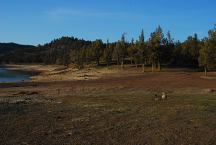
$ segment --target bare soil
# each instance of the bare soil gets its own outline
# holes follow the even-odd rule
[[[86,79],[78,80],[68,79],[50,81],[40,80],[35,80],[31,82],[0,84],[0,144],[7,145],[13,145],[17,144],[24,145],[124,145],[134,145],[138,144],[143,145],[216,145],[216,80],[202,78],[203,73],[198,72],[180,71],[167,71],[152,73],[148,72],[144,74],[135,69],[127,69],[125,70],[118,70],[113,73],[104,73],[95,79]],[[155,95],[160,95],[164,91],[169,97],[165,100],[155,100]]]

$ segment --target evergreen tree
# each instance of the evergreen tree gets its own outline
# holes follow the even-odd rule
[[[210,55],[211,53],[210,59],[211,67],[216,67],[216,24],[215,27],[211,30],[209,32],[209,36],[210,50]]]
[[[147,59],[148,56],[145,42],[144,36],[144,32],[142,29],[141,34],[139,38],[139,50],[141,58],[142,66],[142,71],[145,72],[145,66]]]
[[[116,48],[116,52],[118,56],[118,58],[121,63],[121,68],[124,68],[124,60],[127,54],[127,50],[125,38],[125,32],[124,35],[123,33],[121,38],[117,43]]]
[[[157,65],[160,71],[161,67],[160,68],[161,55],[161,46],[163,38],[163,35],[162,30],[160,26],[159,25],[155,32],[151,33],[151,35],[149,41],[149,46],[151,50],[150,58],[152,65],[152,72],[154,72],[154,68],[156,65],[157,62]]]
[[[109,40],[107,40],[106,48],[105,48],[104,52],[104,56],[107,66],[109,66],[110,65],[112,61],[113,51],[114,50],[113,45],[109,43]]]
[[[199,65],[198,59],[199,55],[200,48],[200,44],[197,34],[194,34],[194,36],[189,36],[187,40],[184,42],[182,46],[183,46],[183,58],[184,58],[183,60],[184,66],[193,67],[198,67]]]
[[[157,65],[157,66],[160,72],[161,68],[161,60],[162,56],[160,55],[162,55],[161,51],[163,51],[160,49],[164,48],[161,46],[165,44],[163,44],[164,40],[164,37],[162,28],[160,26],[160,24],[156,30],[156,36],[157,40],[156,49]]]
[[[134,39],[132,38],[131,42],[128,47],[127,49],[129,60],[130,58],[131,66],[133,63],[133,55],[134,43]]]
[[[99,66],[100,64],[100,58],[102,57],[103,53],[103,49],[104,49],[102,40],[98,39],[97,40],[93,42],[92,46],[92,50],[94,55],[94,57],[96,61],[96,65]]]
[[[70,63],[70,56],[69,49],[63,46],[62,45],[63,52],[63,56],[62,61],[63,59],[63,65],[67,66],[68,67]]]
[[[204,67],[205,76],[207,76],[207,72],[209,65],[209,59],[210,53],[209,55],[210,50],[209,52],[210,47],[209,44],[209,40],[208,39],[204,39],[203,42],[202,48],[200,49],[199,62],[199,66]]]
[[[113,54],[116,61],[116,64],[119,65],[120,63],[120,42],[118,42],[120,41],[116,42],[114,50],[114,54]]]

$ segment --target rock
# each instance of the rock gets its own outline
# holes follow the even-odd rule
[[[160,99],[160,97],[156,94],[155,93],[154,99],[155,101],[159,101]]]
[[[161,95],[162,100],[168,99],[167,98],[167,94],[164,92],[162,92],[162,97]]]
[[[72,134],[72,132],[70,132],[69,131],[68,136],[71,136]]]
[[[216,89],[206,89],[206,92],[212,93],[216,92]]]
[[[155,94],[154,99],[156,101],[164,100],[167,99],[167,94],[164,92],[163,91],[161,95]]]

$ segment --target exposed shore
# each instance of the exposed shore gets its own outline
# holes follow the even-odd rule
[[[29,82],[13,83],[0,84],[0,143],[10,145],[19,144],[42,144],[46,145],[53,144],[114,144],[122,145],[127,144],[159,144],[163,145],[172,144],[195,144],[199,145],[208,144],[210,145],[216,142],[215,136],[216,134],[215,130],[216,86],[215,80],[201,79],[202,72],[186,72],[174,70],[170,72],[163,70],[165,72],[155,73],[142,73],[140,68],[128,67],[123,70],[114,67],[106,68],[86,68],[82,70],[78,70],[72,66],[66,68],[61,66],[29,65],[9,65],[6,67],[17,71],[36,72],[40,72],[38,76],[33,76],[33,80]],[[166,100],[159,100],[154,96],[160,96],[163,91],[169,96]],[[163,134],[165,134],[167,139],[165,142]]]
[[[104,67],[88,67],[88,66],[83,69],[79,70],[78,68],[73,65],[69,65],[71,66],[67,67],[60,65],[53,65],[33,64],[24,64],[20,65],[16,64],[6,64],[8,65],[4,65],[0,66],[9,70],[11,70],[23,72],[27,73],[32,76],[31,77],[31,82],[40,82],[67,81],[88,80],[93,80],[103,78],[113,77],[130,76],[135,74],[138,75],[143,75],[142,69],[140,68],[128,67],[123,70],[119,67],[118,66]],[[162,72],[193,72],[193,70],[184,68],[172,69],[167,68],[162,70]],[[202,72],[200,76],[203,79],[215,79],[215,72],[210,72],[212,73],[209,73],[208,77],[203,76]],[[150,68],[146,68],[146,72],[151,72]]]
[[[80,70],[73,66],[67,67],[59,65],[51,65],[33,64],[30,64],[26,65],[4,65],[3,67],[7,68],[9,70],[20,71],[28,73],[31,75],[32,75],[31,80],[32,81],[46,82],[49,81],[64,81],[83,80],[90,80],[97,79],[110,74],[115,74],[118,72],[120,72],[120,70],[112,68],[93,68],[87,67],[81,70]]]

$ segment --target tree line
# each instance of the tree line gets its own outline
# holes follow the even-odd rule
[[[67,66],[70,64],[76,64],[79,69],[83,69],[85,65],[91,64],[95,64],[96,66],[107,65],[105,66],[115,65],[119,65],[123,69],[125,64],[132,64],[138,67],[141,66],[143,72],[145,72],[146,66],[151,67],[153,73],[156,69],[160,71],[163,66],[174,67],[178,67],[201,68],[204,70],[206,75],[208,70],[216,68],[216,27],[208,31],[208,37],[201,39],[198,38],[197,34],[190,36],[183,42],[178,41],[174,41],[170,32],[169,31],[165,34],[159,25],[155,30],[155,31],[150,34],[150,38],[146,39],[144,34],[144,30],[142,30],[139,36],[136,40],[132,39],[129,43],[126,39],[126,35],[127,34],[123,33],[118,41],[110,43],[108,39],[105,44],[100,38],[94,41],[85,41],[85,40],[72,37],[64,37],[54,40],[49,43],[42,45],[37,46],[34,50],[30,52],[25,50],[25,52],[20,51],[11,53],[7,53],[7,55],[0,55],[0,62],[5,62],[10,61],[12,63],[27,63],[31,62],[34,63],[57,64],[61,64]]]
[[[128,64],[128,63],[136,65],[137,67],[141,65],[144,73],[146,66],[151,66],[153,72],[156,69],[160,70],[161,66],[182,67],[197,68],[201,67],[207,72],[208,69],[214,69],[216,62],[216,28],[209,30],[209,36],[201,40],[198,38],[197,34],[190,36],[183,42],[177,41],[175,42],[171,35],[172,34],[168,31],[165,35],[162,29],[159,25],[151,34],[149,39],[145,39],[144,31],[142,30],[137,40],[132,39],[130,42],[126,41],[126,37],[125,32],[117,42],[111,43],[107,40],[106,44],[100,39],[93,41],[86,41],[82,40],[72,37],[64,37],[55,40],[50,43],[40,46],[47,50],[47,57],[45,57],[44,62],[48,64],[62,64],[67,66],[71,63],[76,64],[79,68],[83,68],[85,64],[90,64],[94,63],[98,66],[103,65],[109,66],[114,64],[119,65],[123,68],[125,63]]]

